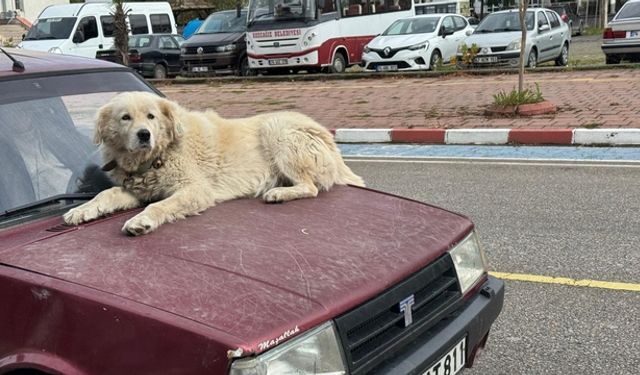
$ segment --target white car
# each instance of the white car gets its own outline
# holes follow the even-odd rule
[[[474,43],[479,50],[470,67],[497,66],[518,67],[521,48],[521,32],[518,9],[495,12],[490,14],[483,19],[472,34],[463,43],[470,48]],[[538,63],[555,60],[557,66],[567,66],[569,59],[569,48],[571,40],[571,31],[567,23],[562,21],[559,15],[554,11],[544,8],[531,8],[526,11],[525,21],[527,29],[526,45],[524,49],[526,60],[526,67],[535,68]],[[462,54],[462,45],[458,49],[457,60],[459,64],[464,60]]]
[[[380,35],[376,37],[364,47],[362,58],[362,64],[365,70],[382,71],[396,71],[433,69],[439,62],[448,63],[456,53],[459,44],[474,31],[464,16],[452,14],[429,14],[402,19],[395,21]]]

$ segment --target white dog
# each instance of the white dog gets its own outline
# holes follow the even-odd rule
[[[196,214],[220,202],[242,197],[261,197],[267,202],[280,202],[317,196],[319,190],[327,190],[334,184],[364,186],[363,180],[346,166],[330,132],[311,119],[299,113],[287,112],[264,114],[242,119],[223,119],[214,112],[195,112],[189,111],[168,100],[149,93],[121,93],[99,110],[94,142],[102,145],[103,156],[107,164],[102,168],[109,171],[117,186],[101,192],[90,201],[64,214],[65,223],[74,225],[92,220],[115,211],[133,208],[152,202],[143,211],[126,222],[122,230],[127,234],[138,235],[149,233],[164,223]]]

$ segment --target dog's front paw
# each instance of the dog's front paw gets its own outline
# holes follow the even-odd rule
[[[122,229],[123,232],[129,235],[136,236],[143,235],[151,232],[157,228],[158,226],[154,220],[147,215],[143,213],[141,213],[128,220],[124,225]]]
[[[93,205],[86,204],[72,209],[63,215],[63,219],[66,224],[72,225],[76,225],[93,220],[99,217],[100,213],[98,209]]]

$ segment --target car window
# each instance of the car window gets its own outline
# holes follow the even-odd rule
[[[129,38],[129,48],[141,48],[148,47],[150,46],[152,41],[152,37],[148,35],[144,35],[140,36],[133,36]]]
[[[443,20],[442,25],[443,27],[448,30],[455,30],[455,26],[453,21],[453,17],[449,16],[448,16]]]
[[[415,17],[417,18],[402,19],[396,21],[383,32],[382,35],[401,35],[425,33],[431,33],[435,32],[440,17]]]
[[[131,32],[133,35],[140,34],[148,34],[149,32],[146,16],[137,14],[131,14],[128,16],[130,25]]]
[[[476,29],[475,33],[478,34],[485,33],[502,32],[521,31],[519,16],[518,12],[508,11],[510,12],[498,13],[492,13],[485,17],[480,23]],[[526,11],[525,20],[527,30],[533,30],[535,25],[534,20],[534,11]]]
[[[615,17],[615,19],[640,18],[640,2],[629,2],[624,4]]]
[[[454,22],[456,31],[461,30],[467,27],[467,21],[463,18],[458,16],[454,16],[456,17],[453,17]]]
[[[227,11],[223,12],[214,13],[208,16],[196,32],[196,34],[206,34],[225,33],[242,32],[246,31],[246,12],[242,12],[239,18],[236,11]]]
[[[537,12],[538,20],[538,28],[539,28],[545,25],[549,26],[549,22],[544,12],[540,11],[542,12]]]
[[[96,18],[92,16],[82,18],[78,25],[77,30],[78,31],[82,32],[85,41],[94,38],[98,38],[98,30]]]
[[[159,47],[163,49],[177,49],[179,48],[178,44],[174,41],[174,39],[169,36],[161,36],[159,42]]]
[[[36,20],[26,34],[24,40],[34,40],[57,39],[67,39],[70,35],[76,22],[77,18],[73,17],[61,17],[59,18],[54,18],[40,19]]]
[[[100,17],[100,21],[104,37],[112,37],[114,32],[114,17],[110,15],[106,15],[108,16],[102,16]]]
[[[165,14],[150,14],[150,20],[153,33],[170,33],[172,32],[171,28],[171,24],[170,20],[169,15]]]
[[[560,27],[561,24],[559,19],[557,15],[553,12],[547,11],[546,14],[547,15],[550,22],[551,28],[555,28]]]

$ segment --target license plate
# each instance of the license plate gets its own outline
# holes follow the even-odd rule
[[[627,32],[629,33],[628,37],[631,38],[640,38],[640,31],[636,30],[637,31],[631,31]]]
[[[289,62],[288,61],[287,59],[270,59],[269,61],[268,59],[268,64],[271,65],[285,65]]]
[[[498,61],[498,58],[494,56],[492,57],[476,57],[474,60],[474,62],[479,63],[494,63]]]
[[[422,375],[438,375],[447,374],[454,375],[460,372],[464,367],[466,358],[466,336],[446,354],[432,365],[430,367],[427,371],[423,372]]]
[[[397,65],[378,65],[376,68],[377,71],[394,71],[398,70],[398,69]]]
[[[205,67],[192,67],[192,72],[206,72],[208,71],[208,67],[204,66]]]

